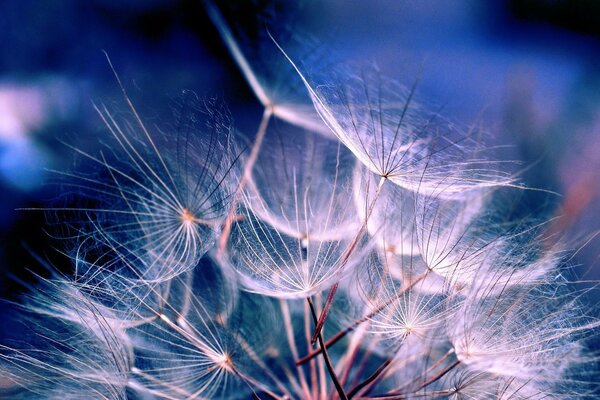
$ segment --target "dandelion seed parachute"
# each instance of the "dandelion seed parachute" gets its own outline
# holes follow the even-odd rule
[[[238,214],[242,217],[233,224],[226,251],[218,258],[226,268],[231,267],[239,273],[245,287],[250,291],[282,298],[302,298],[312,295],[337,282],[356,265],[369,243],[361,238],[353,240],[360,228],[360,224],[353,211],[351,185],[354,162],[348,153],[336,143],[309,132],[288,135],[274,130],[265,141],[263,150],[243,194],[243,203],[239,208]]]
[[[232,230],[226,254],[219,261],[225,265],[231,267],[238,272],[246,289],[261,294],[283,298],[305,298],[325,289],[338,281],[360,261],[360,254],[365,251],[369,243],[362,241],[355,246],[357,250],[348,260],[344,261],[350,245],[349,239],[344,241],[297,238],[285,235],[259,219],[249,210],[241,212],[245,219],[236,223]]]
[[[421,285],[420,281],[399,281],[392,276],[385,256],[380,257],[374,256],[369,259],[370,285],[380,289],[371,301],[370,308],[377,312],[371,317],[368,330],[377,336],[379,340],[387,340],[391,346],[400,348],[407,337],[416,336],[421,339],[430,340],[440,335],[444,322],[451,316],[453,309],[447,302],[446,293],[442,291],[430,294],[415,290],[412,287]]]
[[[455,321],[448,325],[449,336],[455,350],[457,359],[471,370],[511,379],[547,393],[558,393],[564,386],[569,384],[569,370],[588,363],[590,359],[585,355],[582,332],[594,329],[597,323],[591,320],[580,310],[577,297],[571,293],[566,282],[559,274],[543,283],[508,286],[501,293],[491,291],[486,287],[473,287],[464,299],[460,301]],[[488,295],[482,293],[493,292]]]
[[[302,79],[320,116],[335,135],[367,168],[377,175],[385,178],[402,187],[425,194],[434,194],[450,198],[460,198],[464,192],[480,188],[511,185],[511,178],[500,170],[496,164],[477,155],[483,151],[475,140],[473,132],[463,132],[437,114],[425,110],[413,100],[415,88],[409,90],[392,80],[382,77],[376,68],[362,68],[359,75],[349,72],[333,75],[328,71],[320,76],[312,77],[304,74],[279,46]]]
[[[434,349],[444,343],[446,337],[445,322],[454,311],[447,299],[447,291],[434,288],[421,288],[426,277],[432,274],[425,270],[426,275],[416,276],[412,280],[393,276],[389,257],[399,257],[380,251],[372,253],[365,261],[366,270],[361,278],[355,284],[363,295],[361,299],[353,298],[356,303],[361,304],[361,312],[354,322],[346,326],[355,326],[356,332],[350,342],[356,342],[359,348],[366,352],[376,354],[389,362],[384,377],[398,375],[395,371],[406,368],[405,363],[427,358]],[[413,268],[406,264],[407,275]]]
[[[528,382],[513,378],[507,378],[486,373],[471,371],[466,368],[460,366],[441,378],[437,391],[440,395],[452,400],[474,400],[479,399],[488,400],[539,400],[560,397],[557,393],[548,392],[536,387]]]
[[[157,317],[148,323],[134,327],[128,331],[135,352],[135,365],[132,369],[132,388],[141,394],[153,395],[159,398],[218,398],[229,399],[250,397],[254,393],[271,392],[279,383],[265,363],[267,348],[278,345],[275,333],[268,330],[273,323],[273,312],[267,299],[244,295],[232,305],[228,296],[232,288],[225,282],[215,281],[214,271],[201,279],[193,278],[190,282],[177,277]],[[194,274],[205,274],[203,270],[197,269]],[[258,308],[264,310],[264,315],[256,312]]]
[[[496,291],[503,290],[504,286],[532,283],[544,279],[545,274],[554,267],[557,260],[557,251],[543,253],[538,246],[523,244],[532,241],[539,230],[524,223],[506,224],[493,223],[493,216],[483,208],[490,193],[472,192],[468,197],[460,201],[436,198],[425,196],[419,200],[416,222],[417,237],[421,256],[430,271],[444,280],[444,284],[449,290],[458,291],[471,285],[479,286],[486,285]]]
[[[102,305],[92,301],[63,278],[43,281],[41,286],[28,296],[24,305],[20,306],[14,315],[23,323],[23,329],[12,345],[0,344],[0,368],[3,372],[3,378],[13,385],[7,388],[0,387],[1,398],[24,399],[45,399],[50,398],[79,399],[85,396],[107,400],[125,400],[132,352],[129,341],[117,317]]]
[[[249,392],[243,381],[237,376],[234,367],[238,362],[227,343],[231,344],[233,339],[229,333],[217,325],[200,305],[192,300],[187,317],[173,320],[162,313],[160,319],[133,329],[131,333],[136,353],[136,364],[132,372],[135,381],[134,388],[143,393],[153,394],[162,398],[227,398],[221,394],[227,390]]]
[[[80,249],[79,254],[92,253],[97,260],[103,259],[103,267],[110,267],[111,259],[121,268],[114,273],[126,275],[128,279],[158,283],[172,278],[196,266],[201,257],[213,246],[229,207],[237,179],[236,162],[240,153],[235,142],[229,115],[223,104],[216,100],[199,100],[195,94],[186,92],[178,102],[175,123],[147,128],[135,112],[133,123],[112,113],[102,106],[96,108],[110,132],[105,149],[96,156],[78,149],[73,149],[99,171],[96,176],[78,172],[65,175],[72,180],[64,185],[71,185],[88,199],[92,205],[69,211],[79,211],[83,216],[82,227],[78,227],[80,234],[91,236],[81,244],[90,243],[94,250]],[[96,274],[96,269],[78,271],[81,275]],[[96,241],[104,243],[105,253],[101,251]],[[87,263],[93,267],[99,263],[93,260]]]

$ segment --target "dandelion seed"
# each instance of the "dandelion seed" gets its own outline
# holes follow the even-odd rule
[[[127,399],[126,390],[131,359],[131,347],[118,319],[105,307],[90,300],[63,278],[41,282],[41,286],[29,295],[24,305],[14,314],[23,324],[22,336],[15,338],[13,345],[0,344],[0,367],[3,371],[3,377],[14,386],[6,392],[0,386],[0,395],[12,398],[79,398],[86,396],[108,400]]]
[[[280,49],[299,74],[305,85],[321,118],[344,145],[348,147],[361,162],[374,173],[402,187],[428,194],[436,194],[448,197],[460,197],[463,192],[479,188],[511,185],[511,178],[496,169],[490,161],[474,157],[478,145],[472,143],[473,133],[461,133],[435,113],[428,113],[414,102],[415,86],[408,90],[394,81],[383,78],[376,68],[363,68],[360,74],[347,73],[337,76],[325,75],[321,84],[309,79],[279,45]]]
[[[221,303],[232,301],[227,297],[231,288],[228,281],[215,281],[216,275],[210,274],[203,279],[185,282],[176,277],[157,317],[148,323],[134,327],[128,330],[133,346],[135,357],[135,366],[131,373],[136,391],[164,398],[241,398],[257,392],[271,394],[273,390],[287,392],[287,388],[273,375],[260,357],[268,351],[268,346],[258,340],[269,336],[261,327],[266,328],[270,320],[253,313],[248,313],[246,307],[266,307],[266,303],[245,297],[235,302],[226,320],[221,317],[230,306]],[[196,288],[202,289],[201,296],[195,296]],[[196,270],[196,274],[205,274],[205,268]],[[269,383],[262,378],[265,374],[270,377]],[[245,332],[246,327],[252,326],[252,330]]]
[[[117,264],[130,269],[118,271],[134,279],[159,282],[167,280],[195,266],[201,258],[214,244],[228,210],[237,180],[236,163],[239,153],[236,149],[229,118],[221,103],[211,100],[201,101],[192,93],[187,93],[178,105],[177,122],[173,125],[164,126],[151,133],[141,122],[136,127],[120,121],[103,106],[96,108],[111,134],[112,143],[98,157],[78,149],[73,149],[86,160],[100,169],[100,176],[94,178],[82,173],[62,174],[73,180],[67,183],[85,194],[95,204],[91,207],[68,209],[85,213],[88,227],[78,228],[80,233],[87,231],[95,236],[88,242],[95,248],[93,252],[98,259],[104,259],[103,266],[108,266],[112,257]],[[106,243],[104,254],[95,241]],[[82,269],[81,274],[95,274]],[[94,266],[99,262],[91,261]]]
[[[238,271],[246,288],[251,291],[271,296],[285,298],[304,298],[320,291],[336,282],[360,260],[359,255],[347,261],[346,256],[349,241],[321,240],[317,239],[307,241],[302,237],[291,237],[279,232],[260,220],[251,211],[244,211],[245,218],[233,227],[226,258],[219,260]],[[344,269],[345,264],[350,264]]]
[[[557,280],[544,283],[508,287],[500,293],[483,296],[479,293],[483,288],[473,289],[460,304],[456,320],[450,327],[450,335],[458,360],[466,365],[472,370],[529,382],[535,387],[551,392],[561,386],[563,377],[568,369],[578,364],[587,362],[578,338],[580,332],[591,327],[577,307],[577,300],[567,293],[564,281]]]

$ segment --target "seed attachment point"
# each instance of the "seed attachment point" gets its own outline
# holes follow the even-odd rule
[[[191,211],[186,208],[184,208],[181,213],[181,221],[187,226],[188,226],[196,222],[196,218],[194,216]]]

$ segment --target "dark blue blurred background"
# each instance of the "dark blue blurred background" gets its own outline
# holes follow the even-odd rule
[[[444,104],[444,114],[465,124],[480,120],[500,143],[512,145],[509,155],[530,167],[521,177],[528,186],[559,192],[560,196],[543,194],[527,196],[523,207],[553,215],[562,215],[553,228],[580,242],[600,228],[600,45],[600,2],[592,0],[535,0],[455,1],[419,0],[356,1],[332,0],[323,2],[297,5],[287,2],[256,4],[256,10],[268,8],[276,18],[275,23],[286,23],[317,36],[349,59],[360,61],[375,60],[385,74],[410,85],[420,76],[420,96],[434,104]],[[72,162],[72,153],[56,139],[92,143],[104,129],[92,106],[92,101],[109,103],[122,97],[102,50],[106,50],[137,107],[168,117],[168,98],[187,88],[203,95],[221,95],[230,105],[238,128],[252,132],[260,117],[260,108],[207,17],[201,0],[68,1],[11,0],[0,2],[0,208],[0,297],[13,297],[17,286],[9,274],[27,279],[27,269],[41,270],[31,253],[50,259],[59,268],[69,269],[56,250],[62,244],[45,233],[46,221],[42,212],[16,210],[29,207],[42,207],[57,196],[56,187],[49,186],[47,169],[67,170]],[[594,240],[575,257],[588,278],[600,279],[600,266],[596,267],[600,244]],[[226,13],[227,20],[252,26],[254,14],[250,1],[237,13]]]

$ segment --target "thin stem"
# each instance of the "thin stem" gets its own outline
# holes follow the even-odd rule
[[[358,384],[363,373],[372,354],[375,341],[372,341],[358,363],[358,367],[356,367],[353,379],[351,383],[350,387],[354,387]],[[347,372],[349,372],[351,368],[347,368]]]
[[[439,366],[453,354],[454,354],[454,349],[451,349],[425,371],[421,376],[425,376],[429,373],[434,370]],[[400,392],[402,391],[417,381],[418,380],[413,380],[412,382],[408,382],[394,391],[395,392]],[[423,386],[419,387],[422,388]]]
[[[446,399],[449,394],[455,393],[454,391],[449,389],[441,390],[432,391],[424,393],[410,393],[391,396],[365,397],[360,397],[356,400],[399,400],[409,398],[415,398],[420,397],[425,398],[429,400],[438,398],[442,398]]]
[[[430,385],[435,382],[441,378],[457,366],[461,362],[458,360],[456,360],[445,369],[438,374],[432,377],[423,383],[417,390],[423,389],[425,387]]]
[[[323,358],[327,367],[330,376],[332,380],[338,394],[341,400],[348,400],[348,398],[344,391],[344,390],[339,381],[336,374],[330,359],[321,333],[319,333],[318,336],[319,345],[322,350]],[[315,325],[317,322],[317,316],[316,311],[314,305],[310,297],[307,300],[310,307],[311,312]]]
[[[364,329],[360,329],[353,335],[344,357],[342,357],[337,366],[337,370],[343,372],[340,378],[340,381],[344,387],[345,386],[353,366],[356,358],[358,354],[358,349],[365,335],[366,331],[364,324],[362,327]],[[367,358],[370,354],[370,352],[373,342],[370,342],[367,351],[365,355]]]
[[[319,395],[318,386],[319,382],[317,372],[317,367],[315,359],[311,359],[309,364],[310,370],[310,376],[312,392],[312,396],[311,399],[316,400],[318,399],[318,393]],[[303,312],[304,320],[303,318],[304,325],[304,334],[307,347],[310,348],[311,326],[311,322],[312,318],[310,315],[310,308],[308,303],[304,303]],[[322,359],[318,359],[319,363],[322,364]]]
[[[271,103],[265,91],[258,78],[250,66],[246,58],[235,39],[233,34],[216,6],[210,1],[206,0],[204,3],[210,18],[217,29],[228,50],[254,93],[260,102],[266,107]]]
[[[393,359],[388,359],[383,363],[366,379],[354,387],[348,394],[348,399],[352,399],[359,391],[369,385],[370,383],[375,381],[391,363]]]
[[[287,302],[285,300],[279,299],[280,306],[284,322],[288,344],[293,355],[296,359],[298,356],[298,350],[296,342],[294,337],[294,333],[291,316]],[[306,399],[310,399],[311,395],[303,368],[300,366],[296,366],[297,371],[299,376],[299,381],[302,388],[303,393]]]
[[[417,390],[419,390],[435,382],[440,379],[449,372],[461,363],[457,360],[449,366],[438,374],[434,376],[422,384]]]
[[[441,371],[424,382],[418,387],[410,393],[401,393],[397,390],[389,392],[381,398],[390,399],[396,399],[403,398],[409,394],[416,394],[420,390],[439,380],[440,379],[453,369],[461,363],[458,359],[451,364],[447,367]]]

